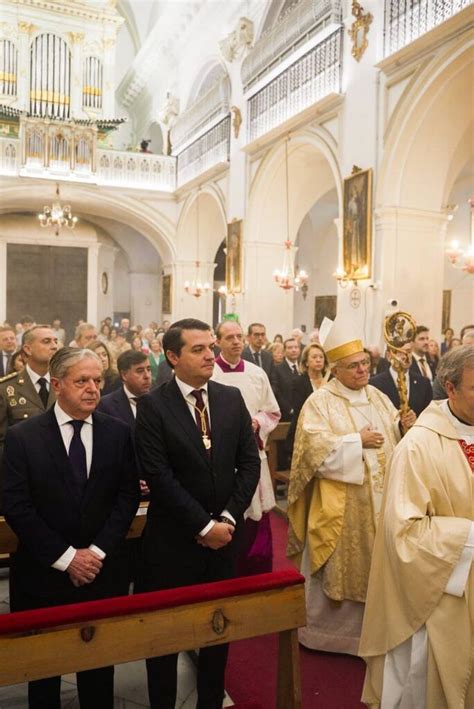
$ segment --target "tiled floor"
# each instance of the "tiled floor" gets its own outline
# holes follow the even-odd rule
[[[145,664],[143,660],[116,666],[115,671],[115,709],[138,709],[144,707],[149,707],[147,695]],[[178,669],[179,676],[176,709],[194,709],[196,705],[195,672],[194,664],[187,654],[181,653],[179,658]],[[0,687],[0,709],[27,709],[27,684]],[[79,705],[75,689],[75,674],[63,676],[61,691],[62,709],[78,709]],[[8,584],[8,571],[0,568],[0,613],[9,613]],[[224,707],[234,705],[229,697],[225,697]]]

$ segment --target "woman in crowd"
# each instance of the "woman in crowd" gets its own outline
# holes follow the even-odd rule
[[[107,345],[103,342],[96,340],[89,344],[88,348],[96,353],[99,357],[101,361],[103,369],[103,377],[101,385],[101,396],[104,396],[121,387],[121,383],[120,378],[114,366],[114,363]]]
[[[283,336],[280,334],[276,334],[273,340],[273,343],[279,343],[283,344]]]
[[[430,338],[429,342],[427,359],[430,367],[435,374],[438,367],[440,357],[440,350],[439,345],[436,340]]]
[[[100,329],[100,331],[97,339],[102,342],[108,343],[110,341],[111,337],[111,327],[107,324],[109,323],[103,323]]]
[[[282,363],[284,359],[284,347],[282,343],[278,342],[274,342],[268,347],[268,351],[271,353],[273,360],[275,366],[276,366]]]
[[[131,349],[140,352],[144,351],[143,350],[142,345],[142,341],[140,336],[137,335],[133,337],[131,344]]]
[[[292,453],[297,422],[301,410],[306,400],[312,393],[316,391],[325,383],[329,365],[324,350],[320,344],[316,343],[311,343],[304,348],[302,355],[300,364],[301,376],[295,378],[293,399],[294,409],[293,418],[287,438],[287,448],[290,458]]]
[[[21,371],[25,365],[25,361],[23,355],[23,350],[21,349],[15,352],[11,357],[9,367],[7,374]]]
[[[443,334],[444,336],[444,340],[441,344],[441,355],[442,355],[451,348],[452,344],[452,340],[454,336],[454,331],[452,328],[448,327],[449,328],[446,328]]]
[[[148,356],[151,368],[152,382],[155,383],[157,377],[158,369],[159,364],[164,360],[164,355],[162,349],[162,342],[163,334],[160,334],[159,336],[151,340],[150,345],[150,351]]]

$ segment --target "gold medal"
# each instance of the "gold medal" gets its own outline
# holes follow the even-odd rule
[[[20,397],[19,400],[19,404],[22,405],[26,404],[27,403],[25,398],[24,397]]]
[[[15,392],[14,387],[10,385],[6,387],[6,393],[8,397],[14,396]]]
[[[13,407],[17,405],[17,403],[16,399],[10,399],[9,402],[10,406]]]
[[[207,435],[205,434],[201,436],[203,437],[202,438],[205,449],[208,450],[211,448],[211,441]]]

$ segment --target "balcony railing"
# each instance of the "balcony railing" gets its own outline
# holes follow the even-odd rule
[[[257,93],[248,100],[248,140],[251,142],[331,93],[340,93],[342,57],[342,28],[337,30],[295,62]]]
[[[229,115],[177,155],[177,185],[179,187],[208,170],[222,163],[228,162],[230,149],[230,117]]]
[[[97,182],[105,186],[121,186],[135,188],[153,189],[170,192],[174,191],[176,187],[176,158],[148,154],[109,150],[97,150]]]
[[[171,132],[171,140],[174,154],[180,153],[185,145],[190,143],[201,132],[212,123],[229,113],[230,105],[230,83],[227,76],[220,79],[202,96],[178,116],[176,123]]]
[[[471,4],[471,0],[386,0],[385,9],[385,34],[384,53],[386,57],[397,51]]]
[[[288,11],[271,30],[261,37],[244,60],[242,67],[242,79],[245,91],[249,90],[255,83],[303,44],[329,25],[342,23],[341,0],[301,0],[292,7]]]

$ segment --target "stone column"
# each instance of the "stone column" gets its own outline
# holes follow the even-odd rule
[[[376,237],[381,253],[380,278],[382,289],[377,291],[378,299],[377,309],[380,321],[389,305],[387,301],[394,299],[398,300],[400,308],[412,314],[418,324],[423,324],[438,332],[441,326],[442,301],[445,255],[445,237],[448,221],[446,213],[404,208],[388,207],[377,210],[375,214]]]
[[[96,243],[88,246],[88,261],[87,284],[87,321],[95,325],[99,325],[98,318],[98,290],[100,286],[99,281],[99,254],[100,244]]]

